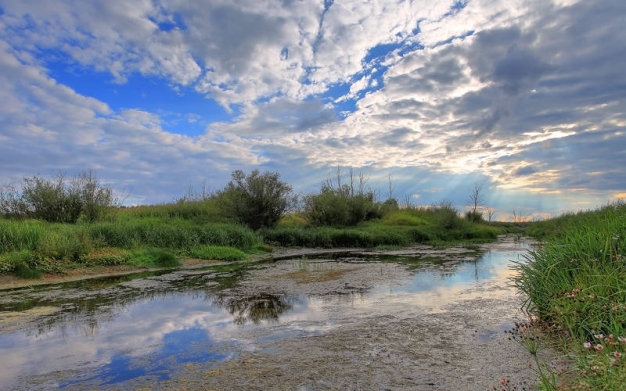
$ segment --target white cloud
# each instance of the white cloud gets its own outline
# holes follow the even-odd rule
[[[208,170],[216,181],[224,179],[232,169],[256,166],[303,170],[318,174],[330,166],[412,169],[436,175],[482,173],[503,187],[561,190],[568,186],[621,193],[626,179],[612,167],[623,166],[623,136],[626,126],[624,93],[626,60],[621,49],[626,36],[621,26],[626,4],[618,0],[603,0],[599,2],[474,0],[452,13],[453,2],[336,2],[326,9],[321,1],[213,1],[206,4],[177,0],[126,2],[98,1],[71,3],[53,0],[38,4],[14,0],[4,0],[0,17],[0,101],[3,178],[57,169],[90,168],[106,170],[105,176],[149,200],[167,201],[177,187],[206,179]],[[118,112],[107,104],[57,83],[47,72],[48,63],[108,73],[119,84],[133,77],[154,77],[173,88],[190,87],[239,114],[232,121],[208,124],[206,133],[195,138],[168,133],[168,122],[156,113],[133,106]],[[381,44],[399,44],[399,48],[380,61],[365,63],[366,55]],[[361,96],[344,120],[337,117],[333,106]],[[323,96],[330,86],[352,81],[344,98]],[[581,184],[576,172],[594,170]],[[524,167],[538,167],[542,170],[530,174]]]

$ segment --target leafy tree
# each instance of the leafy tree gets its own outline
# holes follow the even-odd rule
[[[266,172],[262,174],[257,170],[252,171],[248,176],[242,170],[237,170],[232,173],[232,178],[225,188],[216,194],[226,215],[255,230],[265,227],[273,227],[283,215],[288,208],[295,202],[291,186],[284,182],[280,181],[280,175],[275,172]]]
[[[21,186],[6,186],[0,194],[0,211],[4,216],[14,218],[31,218],[44,220],[49,222],[68,223],[75,223],[81,215],[88,221],[93,222],[102,217],[108,208],[115,205],[117,201],[113,195],[113,191],[110,187],[102,186],[92,171],[81,173],[68,182],[63,174],[58,174],[51,179],[38,176],[23,179]]]
[[[72,185],[72,192],[79,195],[82,206],[82,214],[88,222],[93,222],[102,219],[109,208],[118,202],[113,193],[113,189],[107,186],[103,186],[91,170],[86,172],[81,172],[78,176],[74,178]]]

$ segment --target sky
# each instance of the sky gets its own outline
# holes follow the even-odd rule
[[[75,174],[91,169],[129,205],[171,202],[193,189],[219,190],[225,186],[234,170],[276,172],[300,194],[314,193],[340,167],[346,180],[350,169],[363,175],[382,201],[391,195],[402,202],[425,206],[447,201],[465,211],[474,185],[482,185],[485,206],[495,210],[494,219],[507,220],[514,214],[536,219],[592,208],[626,197],[626,2],[622,0],[460,0],[454,1],[250,0],[88,0],[0,0],[0,184],[13,184],[33,175]]]

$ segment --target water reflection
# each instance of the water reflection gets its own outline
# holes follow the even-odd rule
[[[0,389],[20,389],[29,384],[29,388],[71,387],[79,384],[97,388],[147,376],[157,380],[167,379],[180,363],[212,363],[230,359],[242,350],[255,349],[260,345],[281,339],[322,334],[333,327],[337,327],[331,310],[353,310],[356,317],[391,308],[420,308],[424,311],[438,311],[445,305],[459,299],[473,297],[472,287],[481,284],[503,285],[510,274],[509,261],[518,257],[520,248],[487,252],[476,261],[446,261],[413,257],[405,254],[395,260],[407,262],[416,270],[408,278],[378,286],[366,292],[358,290],[350,294],[319,296],[294,296],[261,292],[245,293],[234,288],[247,273],[222,273],[212,270],[190,273],[178,272],[134,280],[124,279],[113,284],[108,281],[85,288],[80,285],[59,286],[44,290],[25,290],[7,293],[0,305],[0,322],[11,314],[18,316],[17,327],[10,328],[5,321],[0,337]],[[363,262],[363,258],[350,256],[350,262]],[[341,257],[333,257],[333,262],[341,262]],[[39,316],[25,317],[29,312]],[[19,302],[27,302],[28,306],[20,306]]]
[[[234,323],[238,325],[243,325],[250,323],[257,325],[264,321],[272,323],[277,323],[280,316],[289,311],[293,308],[292,302],[296,301],[296,299],[283,296],[264,293],[257,294],[240,297],[230,297],[223,295],[219,295],[212,300],[215,305],[225,308],[234,318]]]

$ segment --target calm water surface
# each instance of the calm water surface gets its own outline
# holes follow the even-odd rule
[[[367,312],[389,310],[396,306],[421,306],[426,311],[440,311],[447,305],[464,299],[487,294],[484,289],[474,291],[473,287],[503,287],[507,285],[512,260],[519,260],[529,245],[518,243],[517,248],[500,250],[495,247],[479,256],[476,261],[443,261],[435,259],[418,264],[409,277],[350,294],[314,296],[273,295],[262,292],[246,295],[230,295],[228,290],[247,276],[225,276],[208,270],[203,274],[174,274],[120,283],[109,280],[92,281],[87,284],[62,285],[33,291],[4,292],[0,295],[12,295],[14,300],[0,304],[0,316],[9,316],[23,311],[41,314],[19,329],[7,332],[0,330],[0,389],[29,389],[74,388],[85,382],[96,382],[99,388],[116,387],[131,379],[145,377],[155,380],[166,380],[181,365],[188,363],[217,363],[234,358],[240,351],[263,349],[263,345],[275,340],[321,335],[329,329],[342,326],[335,322],[328,309],[355,308]],[[367,262],[383,262],[370,258]],[[399,255],[397,262],[407,258]]]

